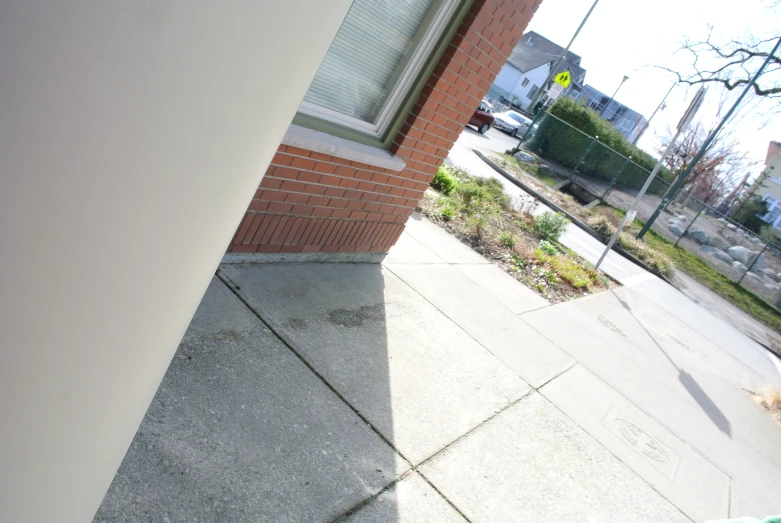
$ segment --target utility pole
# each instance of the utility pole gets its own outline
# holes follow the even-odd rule
[[[640,240],[650,228],[661,213],[667,206],[672,198],[696,165],[703,156],[715,138],[727,121],[732,115],[744,97],[753,87],[759,77],[773,58],[781,43],[781,38],[779,38],[776,43],[773,49],[768,55],[763,64],[750,80],[738,98],[716,128],[708,137],[703,145],[685,171],[678,179],[668,192],[669,196],[665,196],[660,204],[641,230],[636,237]]]
[[[637,136],[633,141],[633,145],[636,145],[640,138],[646,130],[650,127],[650,123],[659,110],[663,107],[667,98],[677,84],[677,82],[673,83],[665,96],[647,121],[645,126],[641,132]]]
[[[613,94],[610,98],[605,106],[600,113],[600,117],[602,117],[606,111],[610,104],[610,103],[614,101],[614,99],[622,85],[630,78],[628,76],[624,75],[619,85]],[[618,112],[617,110],[616,113]]]
[[[598,269],[617,240],[627,222],[632,223],[637,213],[636,208],[659,171],[669,153],[673,150],[675,142],[678,138],[689,126],[704,99],[705,89],[701,88],[690,104],[690,105],[679,122],[676,133],[661,155],[654,168],[648,177],[614,233],[596,264],[594,268]]]
[[[535,106],[545,90],[547,85],[551,82],[555,74],[556,68],[569,50],[570,47],[576,38],[597,4],[599,0],[595,0],[593,4],[583,19],[566,47],[551,67],[549,74],[527,108],[527,112],[535,107]]]

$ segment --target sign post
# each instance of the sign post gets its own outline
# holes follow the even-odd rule
[[[677,131],[675,135],[669,143],[632,204],[608,243],[606,248],[597,262],[595,266],[597,270],[613,246],[626,223],[632,223],[636,215],[636,209],[640,201],[656,176],[664,161],[673,148],[674,145],[679,136],[688,128],[696,113],[702,104],[706,89],[700,88],[681,119],[678,124]]]
[[[554,82],[560,86],[565,89],[570,86],[571,80],[571,76],[569,71],[564,71],[554,76]]]

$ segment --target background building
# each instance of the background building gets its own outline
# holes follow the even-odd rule
[[[525,34],[519,42],[497,76],[489,91],[488,98],[495,100],[502,100],[524,110],[529,110],[529,105],[547,77],[551,68],[564,49],[537,33],[532,31]],[[571,87],[584,85],[586,71],[580,65],[581,57],[569,51],[556,68],[556,73],[570,71],[572,79]],[[542,101],[547,102],[547,96],[543,95]]]
[[[515,47],[490,88],[488,96],[491,100],[507,103],[528,112],[532,109],[529,105],[547,77],[552,66],[564,50],[561,46],[532,31],[525,34]],[[604,108],[602,117],[631,142],[635,142],[642,134],[647,127],[648,122],[642,115],[618,102],[585,83],[586,70],[581,66],[581,57],[569,51],[557,66],[555,73],[569,71],[572,79],[570,86],[561,93],[580,102],[601,113]],[[540,99],[545,106],[554,102],[546,95],[550,86],[544,86],[545,93]]]
[[[765,166],[762,172],[752,185],[752,189],[747,193],[747,197],[754,196],[758,196],[768,203],[768,212],[762,217],[764,221],[771,225],[775,228],[781,230],[781,142],[771,141],[769,144],[765,162]]]

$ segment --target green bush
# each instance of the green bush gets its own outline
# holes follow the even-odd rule
[[[608,122],[604,121],[597,112],[567,97],[559,97],[548,113],[560,119],[544,116],[540,122],[538,130],[528,145],[530,150],[565,167],[572,169],[576,167],[595,136],[599,136],[599,142],[594,144],[577,170],[580,174],[609,181],[613,179],[625,163],[625,157],[632,156],[632,163],[627,165],[622,172],[617,184],[638,188],[643,184],[656,162],[655,158],[633,145]],[[666,191],[669,183],[674,177],[673,173],[663,168],[649,188],[648,193],[660,195]]]
[[[434,189],[445,195],[450,195],[456,187],[457,185],[456,179],[450,174],[444,166],[441,166],[437,171],[431,184]]]
[[[566,229],[567,226],[571,221],[562,214],[547,211],[534,219],[533,232],[541,239],[553,242],[557,242]]]
[[[542,239],[539,243],[539,249],[547,255],[554,256],[558,254],[558,252],[554,244],[547,240]]]

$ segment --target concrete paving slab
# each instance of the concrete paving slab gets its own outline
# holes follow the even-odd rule
[[[734,514],[754,514],[761,516],[778,511],[778,494],[781,490],[781,426],[751,400],[748,395],[732,382],[722,379],[697,353],[666,336],[665,331],[653,333],[654,325],[644,326],[612,292],[597,295],[524,314],[520,317],[675,435],[695,448],[734,480],[740,492],[739,504],[733,499]]]
[[[768,360],[765,349],[720,318],[714,315],[662,280],[656,279],[628,288],[623,288],[616,291],[620,296],[641,295],[662,309],[670,312],[704,337],[745,364],[769,383],[781,384],[781,375],[773,365],[768,365]]]
[[[573,359],[543,337],[495,299],[452,266],[400,265],[387,265],[390,269],[467,332],[516,373],[534,387],[540,386],[572,365]]]
[[[539,394],[533,393],[466,436],[422,466],[420,472],[472,522],[572,522],[576,521],[633,523],[684,522],[689,521],[684,515]]]
[[[391,249],[383,261],[386,264],[390,263],[395,264],[406,263],[421,264],[419,263],[427,264],[431,263],[436,264],[442,264],[446,263],[443,259],[435,254],[421,243],[405,232],[399,238],[397,242]]]
[[[450,320],[385,268],[375,265],[280,264],[262,265],[223,266],[221,270],[240,288],[240,292],[300,353],[323,377],[409,460],[419,463],[529,391],[528,385]]]
[[[693,520],[701,521],[729,518],[730,478],[690,446],[674,435],[579,364],[540,389],[540,393],[556,406]]]
[[[412,473],[345,520],[351,523],[386,523],[390,522],[399,523],[463,523],[467,521],[417,473]]]
[[[514,314],[518,314],[547,306],[549,302],[538,294],[516,280],[499,267],[492,264],[458,264],[453,267],[463,274],[479,287],[485,291]]]
[[[448,263],[491,263],[486,259],[442,229],[417,213],[413,213],[406,223],[405,232]]]
[[[408,464],[262,324],[219,280],[213,280],[94,521],[324,521],[337,516],[380,490],[410,468]]]
[[[705,364],[716,374],[726,381],[733,383],[736,387],[751,390],[760,390],[768,384],[767,379],[734,355],[734,351],[728,351],[704,336],[692,327],[688,316],[673,315],[673,311],[664,309],[649,300],[642,294],[629,289],[618,288],[613,293],[631,313],[646,329],[651,336],[667,351],[676,345],[685,348],[699,364]],[[776,371],[766,361],[763,362],[770,372]]]

